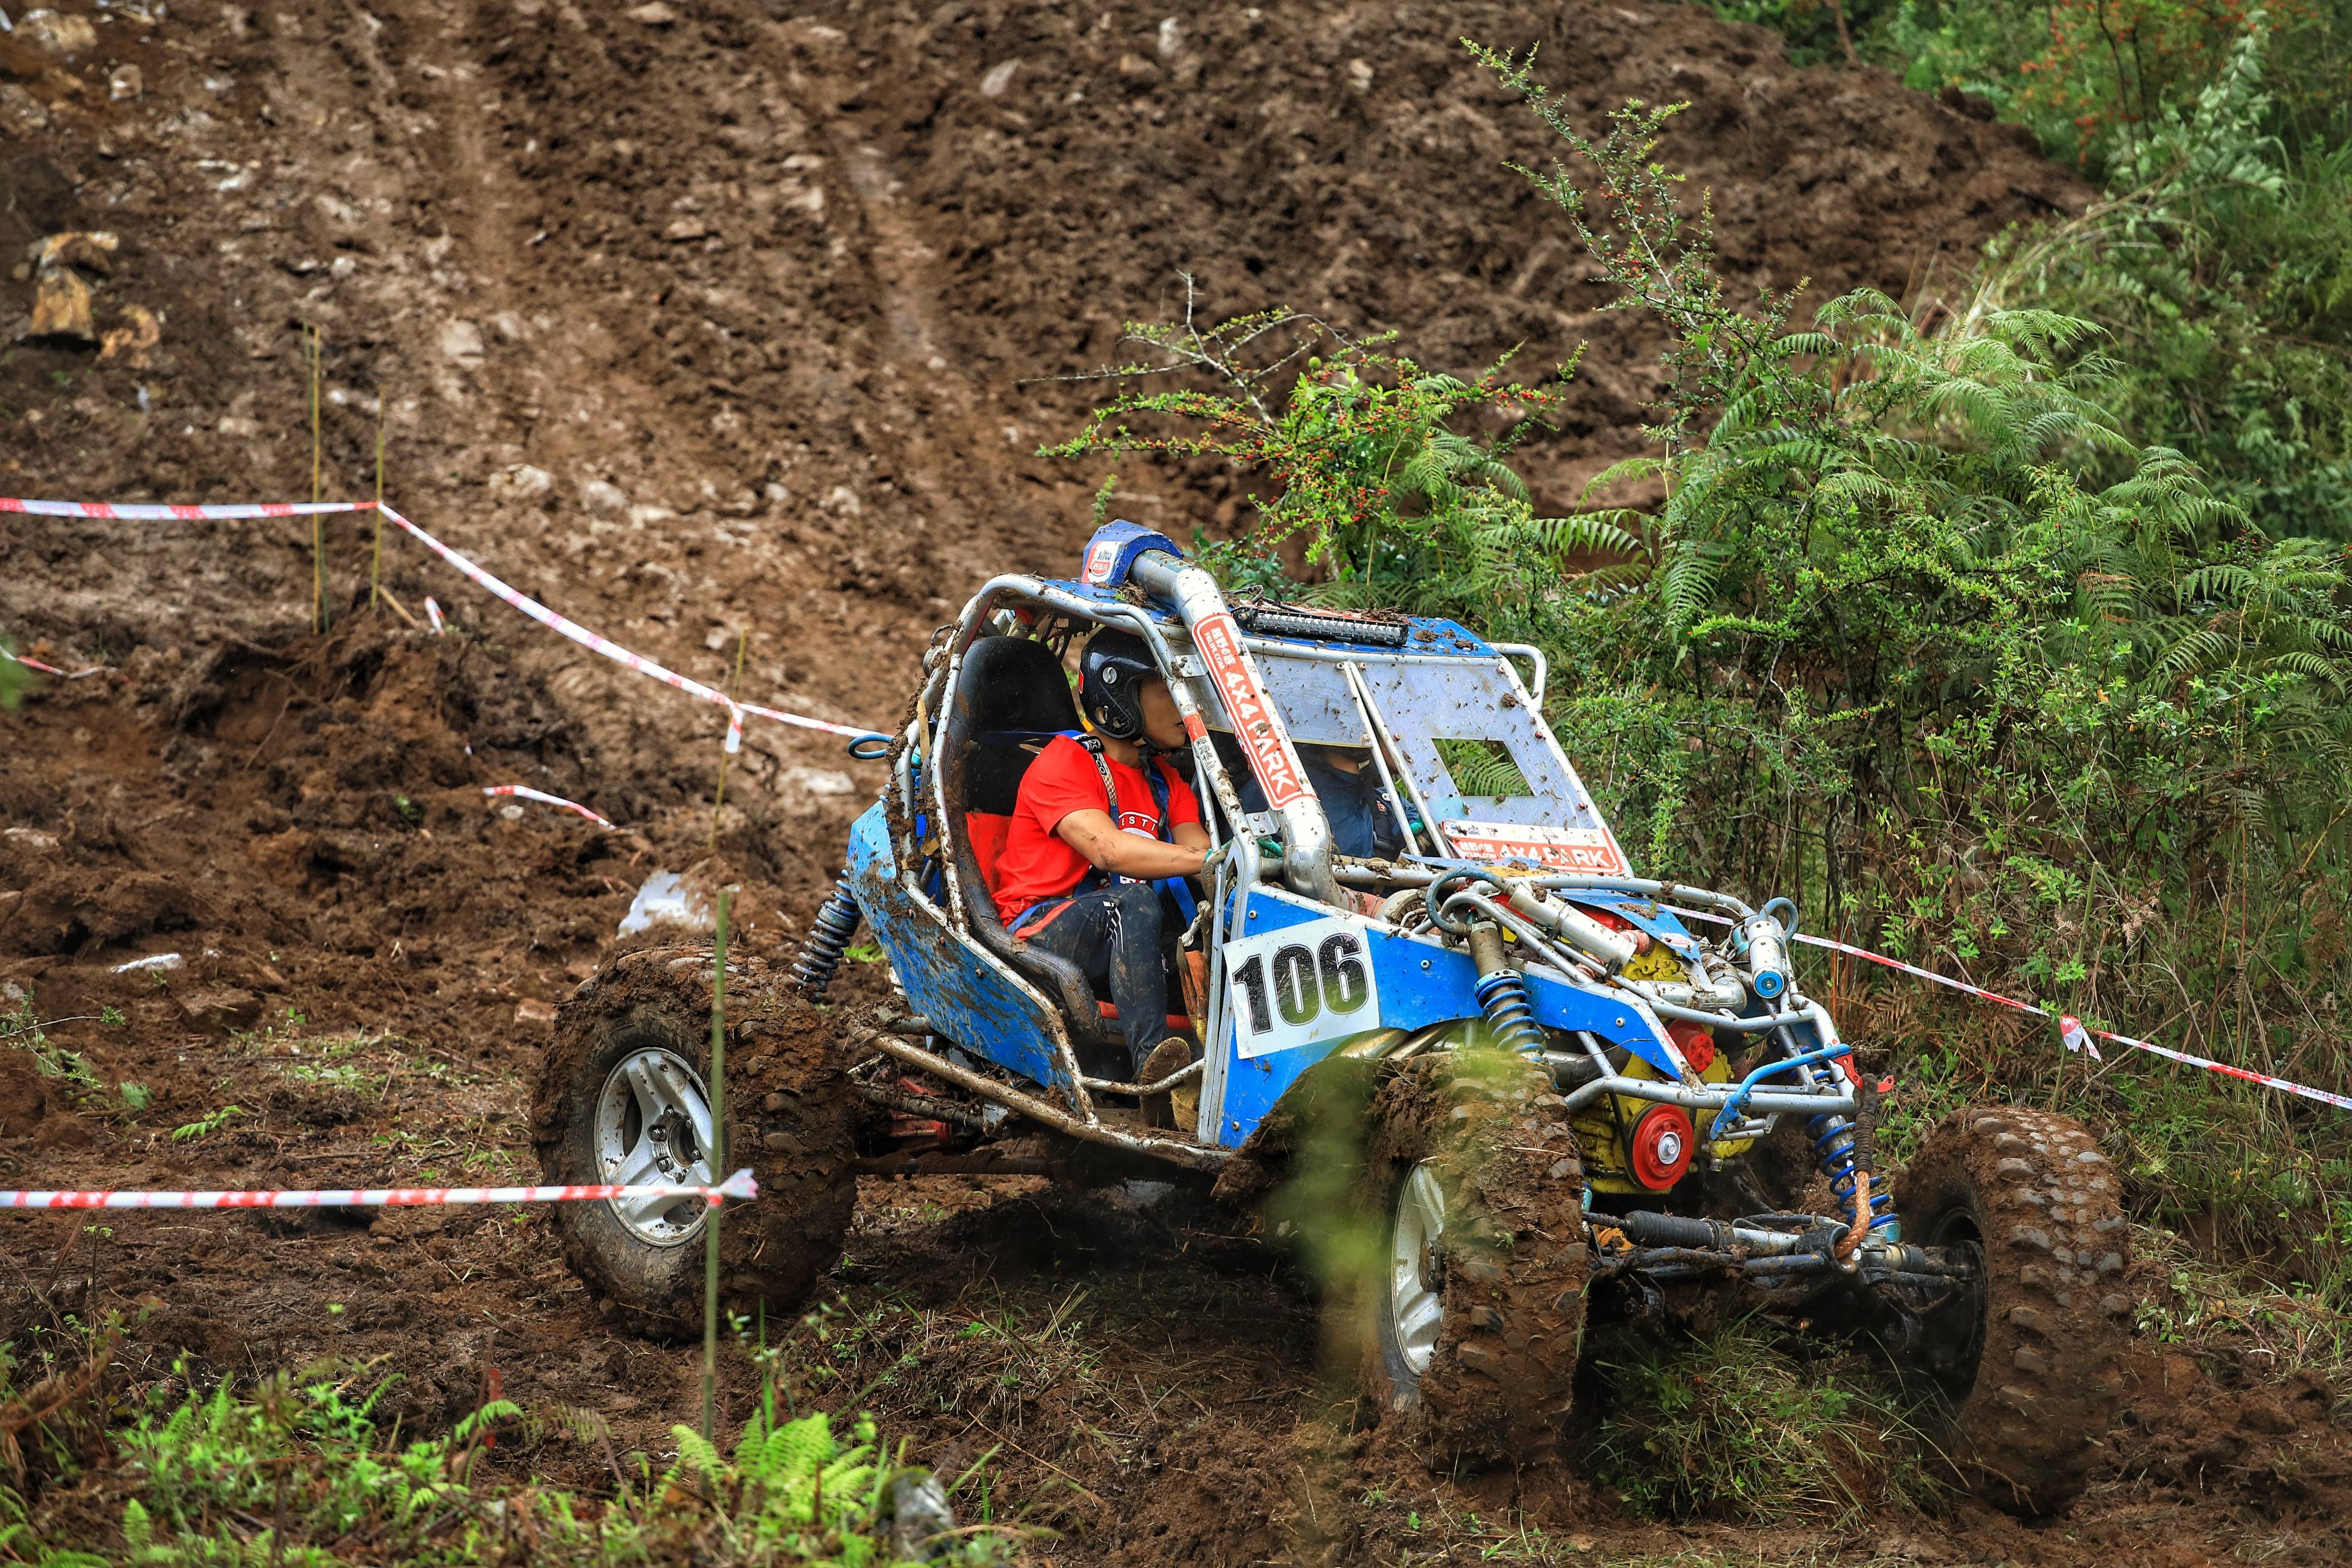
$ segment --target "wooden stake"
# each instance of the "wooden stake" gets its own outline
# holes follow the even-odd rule
[[[305,327],[309,341],[310,420],[313,437],[313,504],[322,500],[322,434],[320,386],[321,338],[315,323]],[[313,603],[313,632],[322,634],[331,630],[331,616],[328,606],[323,543],[323,515],[313,514],[314,597]]]
[[[383,533],[382,507],[384,489],[384,392],[379,386],[378,400],[378,416],[375,436],[375,498],[377,509],[374,519],[371,572],[371,608],[382,602],[381,569]]]
[[[710,1090],[711,1147],[708,1152],[710,1180],[714,1186],[727,1178],[725,1077],[725,967],[731,893],[720,890],[716,908],[709,1084]],[[706,1301],[701,1430],[706,1440],[716,1442],[717,1409],[717,1358],[720,1266],[720,1225],[724,1205],[715,1204],[709,1210],[706,1236]]]
[[[722,747],[722,752],[711,821],[709,848],[715,852],[730,754]],[[748,629],[739,630],[739,649],[733,681],[729,693],[730,698],[739,696],[740,682],[748,649]]]
[[[413,629],[422,630],[416,619],[401,602],[390,589],[381,591],[383,603],[396,613]]]

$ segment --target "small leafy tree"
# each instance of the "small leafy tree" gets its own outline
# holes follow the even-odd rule
[[[1560,403],[1572,364],[1535,386],[1507,382],[1507,356],[1469,379],[1433,371],[1389,350],[1395,335],[1359,340],[1318,318],[1277,308],[1202,325],[1188,277],[1186,313],[1175,325],[1128,322],[1122,340],[1139,357],[1085,377],[1119,384],[1079,434],[1041,454],[1071,458],[1136,455],[1166,459],[1222,458],[1264,478],[1272,488],[1250,498],[1259,516],[1244,545],[1212,549],[1209,558],[1243,588],[1285,588],[1275,552],[1297,538],[1327,601],[1448,613],[1468,594],[1506,619],[1528,617],[1555,586],[1554,568],[1562,552],[1594,536],[1580,523],[1536,516],[1527,486],[1507,458]],[[1464,430],[1484,416],[1508,422],[1501,434],[1488,438]]]

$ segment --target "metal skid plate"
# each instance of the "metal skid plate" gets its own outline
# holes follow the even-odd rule
[[[858,817],[850,832],[848,873],[853,895],[870,925],[913,1009],[934,1021],[939,1032],[962,1048],[1026,1079],[1066,1093],[1076,1089],[1056,1060],[1048,1003],[965,934],[953,929],[941,909],[903,886],[893,862],[884,810],[878,803]]]
[[[1215,1115],[1215,1142],[1229,1147],[1240,1145],[1295,1082],[1344,1041],[1373,1028],[1415,1030],[1430,1024],[1479,1017],[1474,965],[1468,955],[1373,919],[1340,915],[1280,888],[1262,887],[1237,896],[1222,967],[1226,1024],[1211,1059],[1203,1092]],[[1553,1029],[1591,1031],[1606,1043],[1622,1045],[1671,1079],[1675,1071],[1655,1015],[1623,993],[1591,990],[1535,973],[1527,977],[1537,1019]]]

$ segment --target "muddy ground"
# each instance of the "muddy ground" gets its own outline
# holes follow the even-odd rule
[[[1569,420],[1527,455],[1543,502],[1565,507],[1583,476],[1633,450],[1656,338],[1606,301],[1559,225],[1501,163],[1550,152],[1452,41],[1545,42],[1546,70],[1586,118],[1625,96],[1692,100],[1663,151],[1712,194],[1736,283],[1936,294],[2001,226],[2077,207],[2087,193],[2007,129],[1866,72],[1795,72],[1767,35],[1662,5],[1195,8],[1174,19],[1136,7],[488,4],[81,5],[92,44],[60,54],[30,25],[0,37],[0,256],[68,229],[119,235],[92,327],[161,320],[154,345],[0,340],[0,494],[117,500],[299,499],[312,483],[301,331],[320,329],[326,492],[366,495],[381,413],[388,495],[428,528],[542,600],[701,679],[727,679],[746,632],[745,695],[839,721],[895,719],[929,632],[993,571],[1069,568],[1097,478],[1032,455],[1076,420],[1087,388],[1024,382],[1109,361],[1122,317],[1168,318],[1190,272],[1217,314],[1286,300],[1465,371],[1516,345],[1541,366],[1589,341]],[[436,640],[365,612],[365,525],[326,528],[334,634],[308,632],[309,532],[282,523],[139,524],[0,520],[0,632],[61,664],[108,666],[0,718],[0,979],[35,998],[64,1076],[0,1053],[0,1179],[10,1185],[286,1186],[529,1177],[523,1097],[556,999],[599,959],[645,875],[711,860],[714,715],[543,633],[394,539],[383,578],[412,612],[434,594],[463,634]],[[2345,1451],[2322,1395],[2243,1360],[2149,1349],[2102,1479],[2068,1521],[2031,1529],[1979,1511],[1877,1516],[1834,1538],[1643,1524],[1575,1475],[1444,1481],[1328,1419],[1313,1294],[1283,1255],[1213,1214],[1122,1211],[1008,1182],[872,1182],[817,1332],[785,1326],[803,1396],[867,1403],[944,1468],[997,1450],[996,1496],[1058,1531],[1038,1558],[1072,1563],[1842,1552],[1915,1562],[2343,1561]],[[610,1464],[559,1412],[593,1412],[625,1452],[695,1410],[693,1357],[613,1334],[562,1272],[543,1216],[467,1210],[344,1218],[18,1218],[0,1237],[0,1328],[20,1337],[109,1309],[136,1310],[139,1375],[244,1374],[328,1355],[379,1360],[411,1425],[448,1420],[496,1387],[549,1416],[500,1462],[593,1489]],[[755,727],[728,785],[713,868],[747,883],[745,941],[788,952],[875,778],[825,737]],[[1195,472],[1132,477],[1125,507],[1179,536],[1232,526],[1244,483]],[[624,831],[480,796],[510,781],[588,801]],[[0,340],[34,297],[30,277],[0,284]]]

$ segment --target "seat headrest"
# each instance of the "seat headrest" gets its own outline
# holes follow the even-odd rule
[[[1077,711],[1058,657],[1045,643],[1024,638],[992,636],[975,642],[965,654],[956,697],[961,710],[960,728],[971,736],[1005,730],[1048,733],[1079,728]]]

